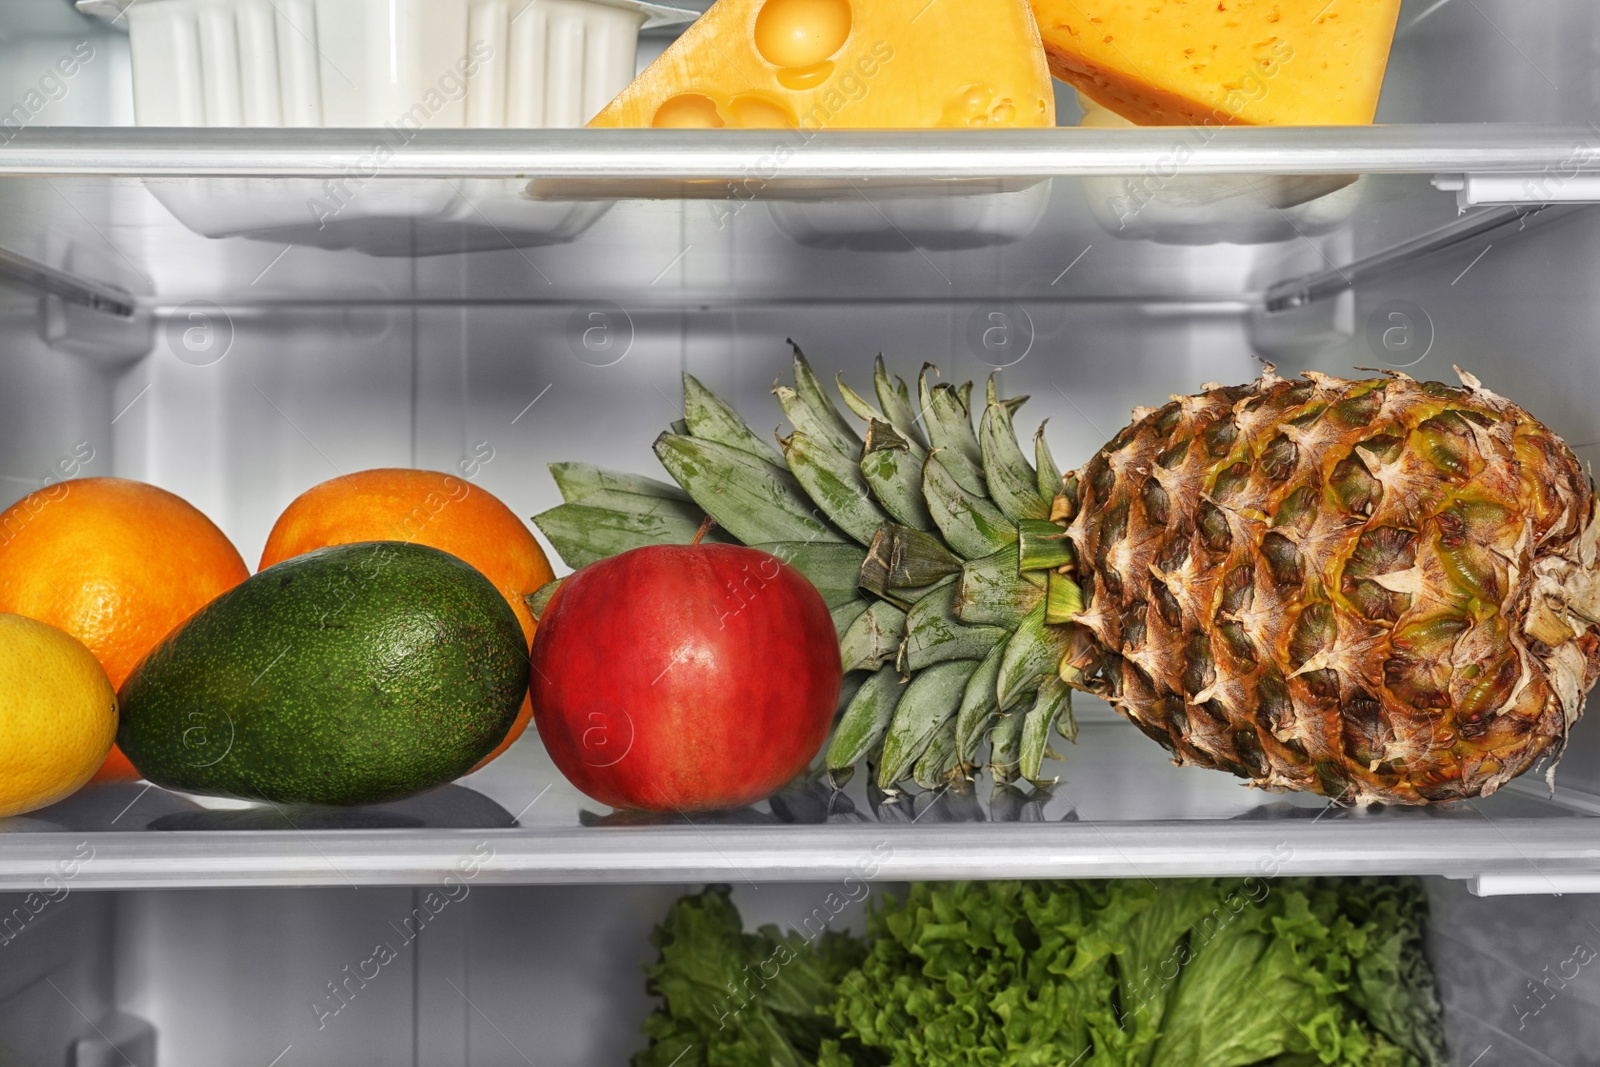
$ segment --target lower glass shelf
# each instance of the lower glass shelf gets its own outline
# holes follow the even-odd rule
[[[1102,706],[1083,709],[1079,740],[1065,760],[1047,765],[1060,778],[1052,789],[994,787],[985,775],[969,793],[954,789],[888,797],[855,780],[841,793],[816,782],[800,782],[759,806],[732,812],[653,816],[605,811],[562,779],[531,735],[484,771],[430,794],[393,804],[353,809],[296,808],[182,795],[141,783],[93,785],[53,808],[0,822],[0,890],[267,885],[434,885],[450,878],[505,884],[836,881],[845,888],[870,880],[1396,874],[1429,874],[1470,879],[1481,893],[1562,893],[1600,891],[1600,820],[1582,794],[1561,792],[1551,799],[1540,780],[1528,778],[1491,797],[1428,809],[1347,809],[1311,796],[1264,793],[1217,772],[1172,766],[1163,752]]]

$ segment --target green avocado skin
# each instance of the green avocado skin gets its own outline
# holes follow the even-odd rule
[[[193,792],[293,804],[357,805],[390,801],[428,790],[461,776],[496,747],[512,726],[527,688],[529,665],[523,630],[510,607],[488,579],[454,555],[410,542],[364,542],[320,549],[265,569],[210,603],[149,653],[121,689],[118,743],[140,773],[157,785]]]

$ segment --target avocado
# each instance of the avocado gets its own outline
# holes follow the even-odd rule
[[[455,556],[420,544],[366,541],[320,549],[267,568],[211,602],[150,651],[122,687],[118,743],[140,773],[157,785],[193,792],[288,803],[347,805],[379,803],[414,795],[460,777],[497,746],[512,726],[527,689],[529,666],[523,630],[509,605],[487,578]]]

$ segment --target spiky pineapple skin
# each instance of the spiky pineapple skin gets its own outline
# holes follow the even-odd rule
[[[1067,482],[1055,509],[1079,555],[1076,576],[1084,588],[1083,635],[1062,676],[1101,695],[1182,763],[1225,769],[1270,788],[1312,791],[1349,803],[1423,804],[1486,795],[1548,755],[1557,755],[1600,668],[1600,635],[1565,590],[1596,572],[1595,489],[1570,449],[1532,416],[1464,374],[1462,388],[1405,378],[1350,381],[1313,373],[1296,382],[1269,371],[1253,385],[1207,391],[1144,411]]]

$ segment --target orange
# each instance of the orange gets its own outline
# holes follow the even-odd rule
[[[100,663],[81,642],[57,628],[17,615],[0,613],[0,818],[42,808],[70,796],[96,772],[111,749],[118,722],[118,700]]]
[[[99,661],[114,688],[118,688],[144,655],[201,607],[248,577],[248,569],[230,541],[206,516],[178,496],[146,483],[118,478],[86,478],[62,482],[30,494],[0,514],[0,611],[25,616],[61,629],[82,642]],[[97,778],[139,777],[120,751],[113,748]]]
[[[387,468],[358,472],[322,482],[295,499],[275,522],[262,555],[260,570],[312,550],[332,545],[379,540],[414,542],[453,554],[481,572],[499,589],[518,617],[530,646],[537,624],[524,598],[555,578],[548,560],[527,526],[501,500],[459,476],[432,471]],[[516,720],[502,743],[479,764],[479,768],[500,755],[522,734],[532,716],[531,700],[526,698]]]

